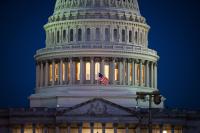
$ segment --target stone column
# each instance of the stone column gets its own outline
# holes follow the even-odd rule
[[[94,58],[92,57],[90,62],[91,62],[90,68],[90,72],[91,84],[94,84],[95,78],[95,67]]]
[[[20,133],[24,133],[24,125],[21,125]]]
[[[32,124],[32,133],[36,133],[36,125],[34,124]]]
[[[110,70],[110,75],[111,79],[110,77],[111,84],[115,84],[115,59],[113,57],[111,64],[111,70],[110,68],[111,72]]]
[[[40,87],[43,87],[44,75],[44,69],[43,62],[41,62],[40,69]]]
[[[60,85],[63,85],[63,59],[60,59],[60,72],[59,70],[60,74],[59,72],[60,79],[59,77],[60,81]]]
[[[131,84],[130,81],[130,64],[128,60],[127,65],[127,73],[126,71],[127,75],[126,73],[127,84],[130,85]]]
[[[118,124],[114,123],[113,125],[114,129],[114,133],[117,133],[117,128]]]
[[[13,133],[12,125],[9,125],[8,132],[9,133]]]
[[[73,62],[71,57],[70,60],[70,79],[69,84],[72,84],[73,82]]]
[[[163,133],[163,125],[161,125],[159,126],[160,130],[160,133]]]
[[[100,73],[104,75],[104,71],[105,59],[103,57],[100,65]]]
[[[129,133],[129,128],[127,123],[126,125],[126,129],[125,133]]]
[[[90,133],[94,133],[94,123],[90,123]]]
[[[80,57],[80,84],[83,84],[84,78],[84,66],[83,59],[84,58]]]
[[[71,126],[72,125],[68,124],[67,129],[67,133],[71,133]]]
[[[44,125],[43,132],[44,133],[48,133],[48,129],[47,125]]]
[[[60,129],[58,125],[56,127],[56,133],[60,133]]]
[[[149,61],[146,61],[146,67],[145,65],[146,69],[145,67],[146,72],[145,75],[146,83],[146,87],[149,87]]]
[[[104,123],[102,123],[102,133],[106,133],[106,124]]]
[[[55,84],[55,61],[53,59],[52,66],[52,86],[56,85]]]
[[[141,133],[141,129],[140,126],[137,126],[136,130],[135,128],[135,133]]]
[[[122,72],[123,78],[123,85],[126,85],[126,74],[125,76],[126,70],[126,59],[123,59],[123,74]]]
[[[65,82],[67,85],[68,81],[68,62],[66,61],[64,62],[65,66]]]
[[[154,88],[157,89],[157,63],[155,63],[154,68]]]
[[[132,85],[135,85],[135,78],[136,80],[135,73],[135,60],[133,58],[132,63]]]
[[[151,88],[153,88],[154,79],[153,70],[153,66],[154,66],[153,62],[151,62]]]
[[[37,89],[40,85],[40,66],[38,62],[36,64],[36,87]]]
[[[140,74],[139,85],[142,86],[143,86],[143,80],[142,76],[143,68],[143,62],[144,61],[140,60]]]
[[[45,86],[47,87],[48,86],[49,76],[49,65],[48,61],[46,61],[45,66]]]
[[[78,125],[78,133],[82,133],[82,123],[81,123],[79,124]]]
[[[110,42],[114,42],[114,37],[113,39],[114,34],[113,30],[115,29],[111,26],[110,27]]]

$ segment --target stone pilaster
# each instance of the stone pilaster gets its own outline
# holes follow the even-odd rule
[[[100,73],[104,75],[104,71],[105,59],[103,57],[100,65]]]
[[[32,133],[36,133],[36,125],[34,124],[32,124]]]
[[[106,133],[106,124],[104,123],[102,123],[102,133]]]
[[[144,61],[140,60],[140,74],[139,79],[140,77],[139,81],[139,85],[142,86],[143,86],[143,80],[142,76],[143,70],[143,62]]]
[[[43,62],[41,62],[40,69],[40,87],[43,87],[44,79],[44,67]]]
[[[84,76],[85,78],[84,73],[84,67],[83,58],[80,58],[80,84],[83,84],[84,80]]]
[[[48,61],[46,61],[45,66],[45,86],[47,87],[48,86],[49,76],[49,65]]]
[[[72,84],[73,82],[73,62],[72,58],[68,58],[70,59],[70,79],[69,84]]]
[[[126,72],[127,70],[126,75],[127,84],[130,85],[131,84],[130,79],[130,66],[131,64],[129,62],[128,60],[127,64],[127,68]]]
[[[155,63],[154,66],[154,88],[157,89],[158,88],[157,85],[157,63]]]
[[[113,57],[111,64],[111,65],[110,69],[111,67],[110,71],[111,69],[110,74],[111,79],[110,77],[111,84],[115,84],[115,59]]]
[[[95,80],[95,67],[94,58],[91,58],[91,62],[90,60],[91,63],[90,68],[90,72],[91,84],[94,84]]]
[[[122,85],[123,81],[123,65],[121,61],[119,61],[119,84]]]
[[[60,62],[60,69],[59,73],[60,79],[59,77],[60,81],[60,85],[63,85],[63,59],[61,59]]]
[[[132,85],[135,85],[135,79],[136,81],[135,72],[135,60],[133,58],[132,63]]]
[[[53,60],[52,63],[52,86],[56,85],[55,84],[55,60]]]
[[[36,88],[38,88],[40,84],[40,66],[38,62],[36,65]]]
[[[90,123],[90,133],[94,133],[94,123]]]
[[[82,133],[82,123],[81,123],[79,124],[78,125],[78,133]]]
[[[24,133],[24,125],[21,125],[20,128],[20,133]]]
[[[163,125],[161,125],[159,126],[160,132],[158,133],[163,133]]]
[[[117,129],[118,125],[119,124],[114,123],[114,125],[113,123],[114,133],[117,133],[118,127]]]
[[[155,87],[153,86],[154,84],[154,69],[153,71],[154,64],[155,63],[151,62],[151,88]]]
[[[146,61],[145,72],[146,70],[145,75],[146,83],[146,87],[149,87],[149,61]]]
[[[126,59],[123,59],[123,74],[122,72],[123,78],[123,85],[126,85],[126,76],[128,76],[124,73],[126,73]]]

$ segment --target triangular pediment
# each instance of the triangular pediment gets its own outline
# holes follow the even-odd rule
[[[65,111],[63,115],[96,115],[94,116],[99,115],[119,115],[124,116],[133,115],[133,111],[129,109],[113,103],[104,99],[96,98],[88,101],[75,106]]]

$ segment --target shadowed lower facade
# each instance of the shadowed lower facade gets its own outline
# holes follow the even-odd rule
[[[157,72],[158,68],[157,64],[159,57],[156,51],[149,48],[148,41],[148,35],[150,27],[140,12],[137,0],[57,0],[53,15],[49,17],[48,22],[44,27],[46,34],[46,47],[38,50],[35,55],[36,67],[36,82],[35,93],[30,96],[30,109],[0,109],[0,133],[148,133],[149,117],[148,109],[149,105],[149,96],[142,100],[137,98],[136,92],[151,92],[158,91],[157,80]],[[165,109],[164,104],[165,99],[162,95],[161,102],[158,106],[152,100],[152,133],[200,133],[200,113],[196,111]],[[98,78],[99,72],[109,79],[109,85],[102,85]]]

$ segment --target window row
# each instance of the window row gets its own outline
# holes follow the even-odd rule
[[[145,45],[147,42],[147,32],[143,31],[137,31],[121,29],[122,30],[116,29],[114,29],[110,30],[110,28],[106,28],[103,30],[102,30],[99,28],[94,29],[88,28],[85,29],[87,30],[83,30],[80,28],[78,29],[72,29],[60,31],[60,30],[57,31],[47,32],[47,43],[50,44],[58,44],[66,42],[83,41],[98,41],[117,42],[132,43],[141,44]]]

